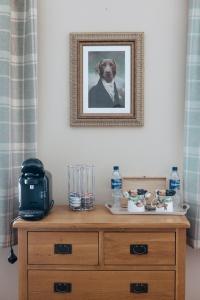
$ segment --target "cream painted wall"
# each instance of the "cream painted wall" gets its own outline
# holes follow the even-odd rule
[[[96,1],[92,0],[77,1],[53,0],[38,1],[39,20],[38,24],[39,36],[39,76],[38,157],[44,162],[45,166],[53,174],[53,190],[56,203],[66,203],[66,164],[82,162],[93,163],[96,167],[96,198],[98,203],[106,201],[110,197],[109,182],[113,164],[119,164],[123,175],[168,176],[171,164],[177,164],[182,172],[183,127],[186,42],[187,8],[187,0],[125,0],[121,1],[107,0]],[[141,128],[70,128],[69,123],[69,43],[68,34],[73,31],[143,31],[145,35],[145,125]],[[17,300],[17,265],[11,266],[6,262],[7,250],[0,251],[0,300]],[[187,263],[186,300],[198,300],[200,292],[198,281],[200,274],[200,252],[188,248],[187,257]]]
[[[93,163],[96,167],[96,183],[97,201],[106,201],[110,195],[110,177],[113,164],[119,164],[123,175],[141,175],[162,176],[168,175],[171,164],[176,164],[182,169],[182,149],[184,94],[185,66],[186,38],[186,16],[187,0],[126,0],[118,2],[111,0],[96,1],[92,0],[79,1],[75,0],[69,2],[64,0],[44,0],[39,2],[39,126],[38,130],[39,156],[44,162],[46,167],[53,173],[54,184],[53,189],[56,202],[66,202],[66,167],[68,163],[86,162]],[[69,33],[73,31],[143,31],[145,35],[145,125],[141,128],[70,128],[69,123]]]

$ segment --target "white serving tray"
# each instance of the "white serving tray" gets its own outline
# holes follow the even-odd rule
[[[157,211],[153,211],[137,212],[130,212],[126,209],[128,208],[118,208],[118,209],[113,207],[109,204],[105,204],[105,206],[112,214],[119,215],[154,215],[185,215],[187,212],[189,208],[189,206],[188,204],[184,204],[183,207],[178,208],[180,209],[175,210],[172,212],[166,211],[168,210],[161,212]]]

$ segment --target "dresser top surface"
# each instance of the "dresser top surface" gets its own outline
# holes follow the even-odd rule
[[[119,229],[128,228],[138,229],[147,228],[157,229],[166,228],[189,228],[189,222],[185,216],[161,215],[113,215],[103,206],[97,206],[93,211],[77,212],[72,211],[65,205],[60,205],[53,208],[46,217],[41,220],[37,221],[30,221],[18,220],[14,222],[14,228],[23,228],[28,230],[53,229],[92,229],[115,228]]]

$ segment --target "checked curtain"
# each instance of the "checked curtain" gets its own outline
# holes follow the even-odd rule
[[[18,203],[18,177],[20,173],[20,165],[24,159],[35,156],[36,148],[36,116],[37,94],[37,62],[36,23],[37,12],[36,5],[36,0],[0,0],[0,246],[9,246],[9,223],[17,213]]]
[[[188,233],[188,240],[191,246],[195,248],[200,248],[200,0],[189,0],[188,35],[187,59],[186,72],[186,91],[185,114],[185,129],[184,166],[184,199],[190,206],[188,213],[188,217],[191,223],[191,227]]]

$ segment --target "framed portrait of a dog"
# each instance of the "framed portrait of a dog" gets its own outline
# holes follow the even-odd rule
[[[70,126],[143,126],[144,122],[144,34],[141,32],[114,33],[70,33]]]

